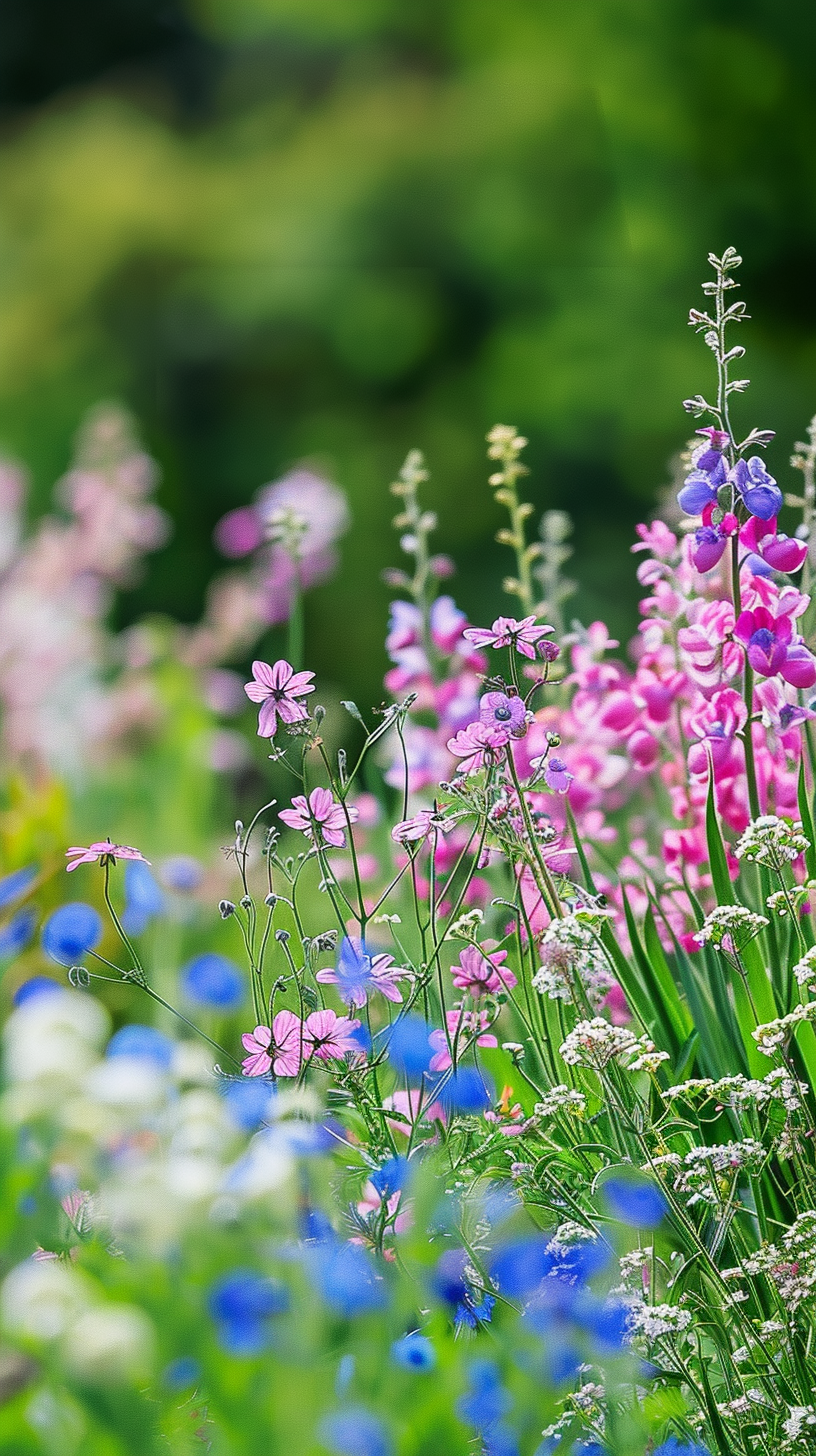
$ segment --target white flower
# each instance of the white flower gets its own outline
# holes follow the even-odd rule
[[[681,1333],[690,1325],[692,1316],[689,1310],[667,1304],[653,1305],[641,1304],[632,1309],[631,1320],[633,1330],[649,1341],[653,1341],[664,1336]]]
[[[119,1384],[148,1376],[156,1347],[153,1326],[142,1309],[132,1305],[110,1304],[101,1305],[87,1311],[68,1330],[63,1340],[64,1358],[69,1369],[81,1379],[96,1384]]]
[[[764,815],[752,821],[742,835],[735,849],[736,858],[767,865],[776,869],[795,860],[810,847],[810,842],[802,831],[803,827],[800,821],[793,822],[775,815]]]
[[[583,1117],[586,1111],[586,1096],[581,1092],[570,1088],[563,1084],[559,1084],[546,1093],[542,1101],[536,1104],[534,1111],[537,1117],[551,1117],[561,1110],[565,1110],[574,1116]]]
[[[739,951],[746,945],[770,923],[767,918],[738,905],[718,906],[706,917],[702,926],[693,939],[701,946],[710,943],[716,948]]]
[[[79,1273],[56,1261],[42,1262],[29,1260],[14,1267],[5,1280],[0,1291],[0,1314],[4,1328],[11,1335],[46,1341],[58,1339],[86,1309],[91,1301],[89,1287]]]

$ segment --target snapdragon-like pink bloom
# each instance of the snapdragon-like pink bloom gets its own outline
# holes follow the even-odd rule
[[[360,1047],[353,1034],[361,1025],[360,1020],[339,1016],[331,1008],[313,1012],[307,1017],[303,1028],[304,1044],[307,1054],[321,1060],[340,1059],[348,1053],[360,1052]]]
[[[520,620],[512,618],[500,617],[495,620],[490,629],[470,628],[463,633],[464,637],[475,646],[498,648],[512,646],[519,654],[531,659],[536,658],[536,646],[540,639],[553,633],[555,629],[551,626],[537,626],[535,614]]]
[[[66,857],[77,856],[65,867],[69,873],[82,864],[98,862],[102,865],[113,863],[117,860],[138,861],[149,864],[140,851],[132,847],[114,844],[109,840],[92,843],[88,848],[72,847],[66,851]]]
[[[296,700],[315,690],[311,680],[315,674],[310,671],[296,672],[286,660],[279,660],[272,666],[257,659],[253,664],[253,681],[245,685],[245,692],[252,701],[261,704],[259,715],[258,736],[273,738],[276,732],[278,716],[285,725],[305,720],[308,716],[306,706]]]
[[[466,991],[475,999],[487,994],[495,994],[504,989],[511,990],[518,983],[514,973],[502,963],[507,959],[507,951],[501,950],[488,952],[473,944],[466,944],[460,953],[458,961],[451,967],[454,987]]]
[[[314,839],[316,829],[323,842],[335,847],[343,847],[345,843],[346,812],[350,821],[354,822],[358,816],[358,810],[352,805],[347,806],[345,813],[341,804],[334,800],[330,790],[318,786],[310,794],[308,800],[302,795],[293,797],[291,809],[281,811],[279,816],[288,827],[301,831],[310,839]]]
[[[765,522],[758,517],[752,516],[740,532],[740,541],[749,551],[743,563],[756,575],[770,575],[772,570],[788,574],[798,571],[803,565],[808,553],[808,543],[777,532],[776,516]]]
[[[767,608],[760,606],[741,613],[734,630],[734,635],[745,644],[748,661],[757,673],[765,677],[780,675],[795,688],[808,688],[816,684],[816,661],[805,646],[802,638],[794,636],[792,620],[786,615],[774,616]]]
[[[272,1071],[275,1076],[296,1077],[311,1052],[311,1046],[306,1044],[303,1025],[298,1017],[290,1010],[281,1010],[273,1019],[272,1027],[258,1025],[253,1032],[242,1034],[242,1043],[249,1055],[241,1064],[245,1076],[262,1076]]]
[[[436,817],[433,811],[428,809],[421,809],[414,816],[397,824],[391,832],[391,838],[398,843],[404,843],[420,841],[428,837],[434,824]]]
[[[446,1012],[447,1034],[441,1028],[431,1031],[428,1039],[435,1052],[428,1066],[431,1072],[445,1071],[453,1065],[448,1043],[457,1045],[457,1052],[460,1056],[474,1041],[481,1047],[496,1047],[498,1043],[497,1039],[488,1029],[491,1023],[488,1011],[464,1011],[460,1009],[454,1009]]]

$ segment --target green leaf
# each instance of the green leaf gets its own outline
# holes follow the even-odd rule
[[[804,833],[810,842],[810,846],[805,854],[805,862],[809,878],[816,878],[816,835],[806,781],[804,754],[800,760],[797,792],[799,811]]]

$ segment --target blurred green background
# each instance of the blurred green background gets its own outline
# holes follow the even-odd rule
[[[741,277],[753,320],[742,333],[754,386],[743,403],[745,426],[773,424],[779,433],[769,459],[784,484],[790,448],[816,407],[813,256],[816,12],[808,0],[500,0],[5,0],[0,13],[0,444],[33,468],[36,508],[45,508],[83,411],[100,398],[119,396],[132,407],[165,474],[158,498],[176,520],[175,536],[118,606],[120,625],[152,609],[195,620],[218,558],[210,539],[215,520],[299,458],[322,462],[349,493],[355,518],[338,577],[309,598],[309,664],[364,703],[380,699],[386,593],[377,573],[397,558],[387,486],[411,445],[428,454],[443,548],[461,564],[452,589],[472,616],[486,621],[500,597],[490,538],[500,521],[485,482],[484,433],[499,418],[528,433],[536,507],[565,506],[577,520],[577,616],[603,615],[626,636],[636,623],[630,532],[667,478],[667,459],[690,434],[679,400],[709,384],[708,356],[685,325],[711,250],[734,244],[746,258]]]

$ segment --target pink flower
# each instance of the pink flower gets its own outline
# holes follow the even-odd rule
[[[523,737],[527,730],[527,714],[523,699],[517,695],[509,696],[503,692],[493,691],[483,695],[479,704],[480,721],[492,730],[497,744],[509,742],[511,736],[515,738]]]
[[[302,795],[294,796],[291,809],[281,811],[279,816],[288,827],[301,831],[310,839],[314,838],[315,829],[319,830],[320,836],[325,843],[335,847],[344,847],[345,841],[346,813],[351,823],[356,820],[359,811],[353,806],[347,806],[345,813],[342,805],[334,800],[330,790],[318,786],[310,794],[308,800]]]
[[[253,681],[245,685],[245,693],[254,702],[262,704],[259,715],[258,736],[273,738],[276,732],[278,715],[284,724],[302,721],[308,717],[307,708],[296,699],[314,691],[314,686],[310,681],[314,676],[313,671],[296,672],[286,660],[279,660],[272,666],[257,659],[253,664]]]
[[[281,1010],[274,1018],[272,1028],[262,1025],[256,1027],[253,1033],[242,1034],[243,1047],[251,1054],[241,1064],[245,1076],[262,1076],[272,1071],[275,1076],[297,1077],[303,1062],[307,1060],[311,1049],[306,1045],[303,1025],[298,1017],[290,1010]]]
[[[752,515],[740,533],[740,541],[748,548],[749,554],[745,562],[755,574],[770,574],[771,569],[788,574],[798,571],[803,564],[808,552],[807,542],[778,534],[776,516],[766,522]]]
[[[502,964],[507,959],[507,952],[503,950],[487,953],[477,946],[468,944],[460,952],[459,961],[452,966],[453,984],[458,989],[467,991],[475,1000],[486,994],[495,994],[504,989],[512,989],[518,983],[514,973]]]
[[[354,1053],[360,1050],[358,1042],[354,1039],[353,1034],[361,1024],[359,1020],[346,1017],[339,1017],[331,1008],[313,1012],[306,1019],[304,1026],[304,1043],[308,1056],[312,1055],[321,1060],[340,1059],[348,1053]]]
[[[139,850],[132,847],[114,844],[109,840],[101,842],[94,842],[88,848],[72,847],[66,852],[66,856],[77,856],[65,867],[69,872],[75,869],[81,864],[92,863],[98,861],[103,865],[119,860],[139,861],[149,864]]]
[[[422,808],[415,816],[397,824],[391,832],[391,838],[398,843],[414,842],[426,839],[435,823],[436,816],[432,810]]]
[[[760,606],[752,610],[742,612],[735,626],[734,635],[745,644],[748,661],[757,673],[765,677],[780,675],[795,688],[808,688],[816,684],[816,661],[805,646],[802,639],[794,636],[791,618],[781,613],[775,617],[766,607]]]
[[[476,721],[455,735],[447,744],[448,749],[453,755],[461,760],[461,767],[466,773],[474,772],[482,767],[486,759],[495,760],[498,756],[498,751],[508,740],[504,733],[481,721]]]
[[[446,1115],[442,1103],[438,1101],[428,1103],[424,1088],[398,1090],[384,1099],[383,1105],[386,1111],[392,1111],[399,1116],[386,1119],[392,1131],[408,1136],[419,1118],[430,1123],[437,1122],[445,1123]]]
[[[536,618],[534,614],[519,620],[512,618],[499,617],[493,623],[491,629],[468,628],[463,634],[466,639],[477,647],[491,646],[496,649],[511,646],[520,654],[532,659],[536,657],[536,645],[540,639],[554,632],[553,626],[535,626]]]
[[[445,1071],[453,1065],[449,1046],[457,1045],[457,1055],[461,1056],[474,1041],[481,1047],[496,1047],[498,1043],[495,1035],[489,1033],[490,1017],[486,1011],[475,1011],[469,1012],[455,1009],[446,1012],[447,1033],[441,1029],[433,1030],[429,1035],[429,1041],[435,1052],[428,1067],[432,1072]]]

